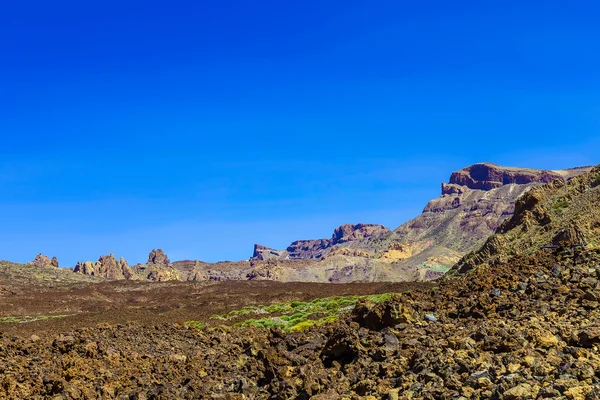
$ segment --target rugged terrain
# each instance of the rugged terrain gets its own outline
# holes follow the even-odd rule
[[[0,326],[0,398],[15,399],[29,398],[240,399],[480,399],[595,399],[600,397],[600,272],[599,225],[600,167],[565,184],[554,181],[530,192],[518,202],[513,216],[478,250],[463,259],[454,272],[433,283],[325,285],[270,282],[138,282],[123,280],[90,284],[90,276],[30,266],[32,285],[10,264],[2,266],[1,309],[34,314],[36,309],[66,314],[71,303],[83,307],[72,316],[17,323],[16,315]],[[391,296],[379,296],[381,303],[362,298],[344,313],[287,331],[278,326],[297,317],[273,314],[306,306],[300,300],[323,296],[330,295],[399,292]],[[346,297],[338,297],[320,305],[338,307],[348,304]],[[97,311],[82,309],[95,301],[105,306]],[[208,316],[211,311],[237,317]],[[51,288],[42,283],[52,281]]]
[[[462,256],[480,246],[508,218],[512,216],[516,200],[531,188],[556,181],[563,183],[591,170],[591,166],[561,170],[540,170],[521,168],[503,167],[488,163],[479,163],[452,173],[448,183],[442,183],[442,195],[428,203],[421,214],[392,231],[380,225],[345,225],[337,228],[331,239],[307,240],[293,242],[286,250],[279,251],[257,244],[252,259],[319,259],[326,262],[330,258],[339,255],[349,257],[352,262],[361,263],[361,259],[368,259],[382,271],[384,277],[395,276],[388,271],[400,270],[413,271],[410,276],[420,279],[435,279],[457,262]]]
[[[178,280],[182,281],[269,280],[288,282],[312,282],[345,283],[355,281],[417,281],[437,279],[468,252],[477,248],[507,219],[513,215],[515,201],[531,188],[555,181],[564,183],[592,168],[586,167],[552,171],[504,167],[482,162],[452,173],[448,183],[442,183],[442,197],[431,200],[420,215],[392,231],[382,225],[366,224],[347,224],[336,228],[329,239],[299,240],[292,243],[283,251],[256,244],[250,261],[207,263],[197,260],[186,260],[171,262],[161,249],[153,250],[149,256],[147,263],[130,266],[124,258],[117,259],[113,254],[103,256],[96,262],[88,261],[78,263],[74,271],[81,274],[113,279],[164,281]],[[34,261],[35,265],[53,265],[47,257]]]
[[[565,241],[577,245],[584,245],[588,248],[597,248],[600,244],[600,193],[597,188],[600,184],[600,170],[597,166],[589,173],[578,176],[568,181],[556,180],[548,184],[530,190],[517,200],[514,215],[497,228],[495,234],[489,237],[482,247],[468,254],[453,267],[454,271],[465,272],[479,265],[490,265],[518,254],[532,255],[541,248],[551,248]]]
[[[220,399],[313,398],[317,399],[400,398],[450,399],[461,398],[533,399],[538,398],[594,399],[598,396],[600,360],[598,353],[600,338],[598,302],[600,298],[599,278],[600,253],[580,248],[573,251],[560,249],[552,252],[541,252],[534,257],[517,257],[491,268],[479,268],[464,277],[443,280],[434,288],[417,288],[380,304],[360,302],[349,315],[328,324],[289,334],[275,328],[270,329],[190,326],[146,320],[88,327],[55,329],[49,333],[4,334],[0,348],[0,397],[14,399],[59,396],[63,398],[205,398]],[[280,283],[264,282],[270,285],[288,285]]]

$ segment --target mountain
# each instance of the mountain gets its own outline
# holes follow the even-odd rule
[[[480,246],[508,218],[513,214],[515,201],[524,193],[537,186],[554,181],[565,182],[590,171],[592,167],[583,167],[560,170],[540,170],[525,168],[504,167],[489,163],[478,163],[452,173],[448,183],[441,184],[441,196],[429,202],[420,215],[402,225],[392,232],[380,225],[359,224],[355,225],[344,225],[336,230],[331,239],[294,241],[286,250],[281,251],[256,244],[252,260],[283,259],[316,259],[325,260],[336,255],[343,255],[355,261],[366,258],[377,264],[379,269],[387,271],[400,268],[419,272],[418,276],[431,278],[438,277],[456,263],[466,253]]]
[[[74,269],[75,273],[111,279],[163,281],[174,280],[190,281],[197,280],[221,281],[228,280],[273,280],[287,282],[324,282],[341,283],[355,281],[411,281],[438,279],[466,254],[482,245],[488,237],[496,232],[504,221],[513,216],[516,201],[529,190],[544,184],[563,185],[590,171],[592,167],[585,167],[562,170],[539,170],[523,168],[503,167],[487,163],[480,163],[452,172],[448,183],[441,184],[441,196],[430,201],[419,216],[392,231],[382,225],[370,224],[346,224],[336,228],[330,238],[324,239],[294,241],[283,251],[257,244],[249,261],[207,263],[197,260],[184,260],[171,262],[161,249],[150,252],[147,263],[131,266],[123,259],[117,260],[113,255],[103,256],[96,262],[80,262]],[[49,260],[40,257],[36,263],[46,266]]]
[[[542,248],[550,250],[558,246],[575,246],[584,245],[591,249],[596,249],[600,244],[600,211],[597,206],[600,202],[600,166],[592,169],[588,172],[567,181],[557,180],[529,191],[516,201],[514,214],[496,229],[495,234],[489,237],[481,247],[462,258],[453,268],[453,272],[464,273],[482,265],[492,265],[506,260],[516,255],[532,255]]]
[[[521,195],[534,187],[553,181],[566,182],[579,175],[590,171],[592,167],[584,167],[561,170],[539,170],[523,168],[503,167],[488,163],[481,163],[472,165],[451,174],[449,183],[442,183],[442,195],[430,201],[423,210],[422,214],[400,226],[389,235],[379,239],[369,239],[348,244],[348,247],[363,249],[380,258],[391,260],[398,260],[408,265],[417,265],[427,250],[426,265],[443,270],[449,268],[466,253],[480,246],[514,211],[514,204]]]

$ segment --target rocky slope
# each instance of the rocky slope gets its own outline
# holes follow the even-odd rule
[[[529,191],[517,201],[514,215],[495,230],[495,235],[489,237],[481,247],[465,256],[454,266],[454,270],[463,273],[468,271],[479,265],[490,265],[518,254],[533,254],[541,248],[563,245],[571,246],[585,244],[590,248],[597,248],[600,244],[600,211],[597,206],[600,202],[600,167],[595,167],[589,172],[576,177],[566,182],[557,180]]]
[[[327,323],[290,333],[274,328],[267,329],[197,324],[128,324],[91,326],[44,337],[34,335],[25,337],[0,335],[0,398],[13,399],[31,398],[298,399],[536,399],[553,398],[575,400],[598,399],[600,392],[600,166],[565,183],[557,180],[527,192],[516,204],[514,215],[499,227],[496,234],[479,249],[463,259],[454,272],[435,283],[416,287],[379,304],[363,300],[346,314]],[[48,275],[58,271],[36,268]]]
[[[539,251],[535,256],[514,257],[491,268],[483,266],[464,276],[442,280],[435,289],[415,289],[379,304],[362,301],[346,316],[327,324],[288,334],[280,330],[218,326],[204,329],[178,324],[145,325],[133,323],[82,328],[51,336],[4,337],[0,332],[0,399],[46,398],[267,399],[473,399],[480,398],[513,400],[546,398],[595,399],[599,396],[600,342],[600,251],[579,248],[574,250]]]
[[[478,247],[508,218],[512,216],[517,199],[531,188],[556,180],[563,182],[590,171],[592,167],[585,167],[552,171],[504,167],[486,163],[472,165],[451,174],[449,183],[442,183],[442,196],[430,201],[423,210],[422,214],[402,225],[392,233],[379,238],[355,241],[344,245],[351,248],[364,250],[375,258],[399,262],[403,265],[427,267],[444,271],[453,265],[466,253]],[[423,253],[427,250],[429,255],[423,264]]]
[[[482,162],[452,173],[448,183],[442,183],[442,195],[428,203],[420,215],[391,232],[387,228],[377,225],[345,225],[337,229],[331,239],[295,241],[285,250],[280,251],[256,244],[252,260],[316,259],[327,264],[327,269],[338,268],[340,262],[333,262],[332,258],[343,257],[346,264],[329,277],[334,280],[348,271],[352,265],[371,265],[370,274],[379,274],[380,279],[395,277],[402,279],[434,279],[439,277],[468,252],[477,248],[508,218],[512,216],[516,200],[531,188],[557,180],[563,183],[589,171],[592,167],[585,167],[562,170],[540,170],[521,168],[504,167]],[[359,273],[356,279],[363,279]],[[319,269],[319,264],[315,264],[315,269]],[[402,271],[399,275],[393,271]]]

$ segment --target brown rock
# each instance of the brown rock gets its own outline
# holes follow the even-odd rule
[[[131,279],[133,276],[133,272],[124,259],[117,260],[113,254],[101,256],[98,261],[94,263],[90,261],[78,262],[74,269],[74,273],[80,273],[86,275],[96,276],[111,279]]]
[[[341,226],[335,229],[331,239],[331,245],[364,239],[377,238],[392,232],[389,229],[382,225],[368,224],[364,224],[360,223],[355,225],[347,224]]]
[[[535,182],[538,183],[548,183],[558,179],[565,179],[564,175],[553,171],[539,170],[520,168],[503,167],[489,163],[482,163],[472,165],[456,172],[452,173],[450,179],[450,184],[465,186],[471,189],[490,190],[508,184],[519,184],[521,185]]]
[[[57,259],[58,258],[54,257],[51,259],[47,256],[40,253],[36,256],[34,260],[29,263],[32,265],[41,268],[58,268],[59,264]]]
[[[255,244],[254,249],[253,256],[250,258],[253,260],[264,260],[281,257],[281,252],[276,250],[259,244]]]
[[[162,249],[153,249],[150,253],[149,255],[147,264],[160,265],[165,267],[169,267],[171,263],[169,259],[166,255]]]
[[[595,345],[600,344],[600,327],[590,327],[583,329],[579,332],[578,339],[579,344],[583,347],[591,347]]]

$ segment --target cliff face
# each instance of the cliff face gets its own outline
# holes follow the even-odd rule
[[[490,265],[504,261],[515,255],[533,255],[539,251],[552,246],[578,246],[583,245],[594,250],[600,246],[600,180],[600,165],[586,173],[566,181],[559,180],[534,188],[517,200],[514,214],[496,229],[495,234],[487,239],[483,245],[462,258],[453,268],[456,272],[463,273],[482,265]]]
[[[576,168],[564,170],[539,170],[522,168],[504,167],[488,163],[478,163],[452,173],[448,184],[453,185],[464,186],[470,189],[489,190],[511,184],[524,185],[532,183],[548,183],[557,179],[564,180],[570,179],[585,170],[585,168]],[[450,188],[443,185],[442,194],[449,194]]]
[[[390,233],[391,231],[382,225],[358,223],[360,224],[345,224],[335,229],[330,239],[302,240],[294,241],[284,251],[279,251],[260,245],[255,245],[253,257],[251,259],[255,260],[278,259],[320,259],[326,254],[332,251],[335,246],[344,243],[369,239],[375,239]]]
[[[452,173],[449,182],[442,184],[442,195],[430,201],[425,207],[422,214],[400,226],[391,234],[377,240],[361,240],[350,243],[346,246],[362,249],[372,254],[373,258],[399,262],[402,265],[444,271],[458,261],[462,255],[480,246],[488,237],[496,231],[505,220],[513,215],[517,199],[532,188],[553,181],[564,182],[589,171],[591,167],[547,171],[522,168],[503,167],[492,164],[476,164]]]
[[[281,252],[276,250],[259,244],[254,244],[254,251],[251,259],[258,260],[264,260],[281,257]]]

